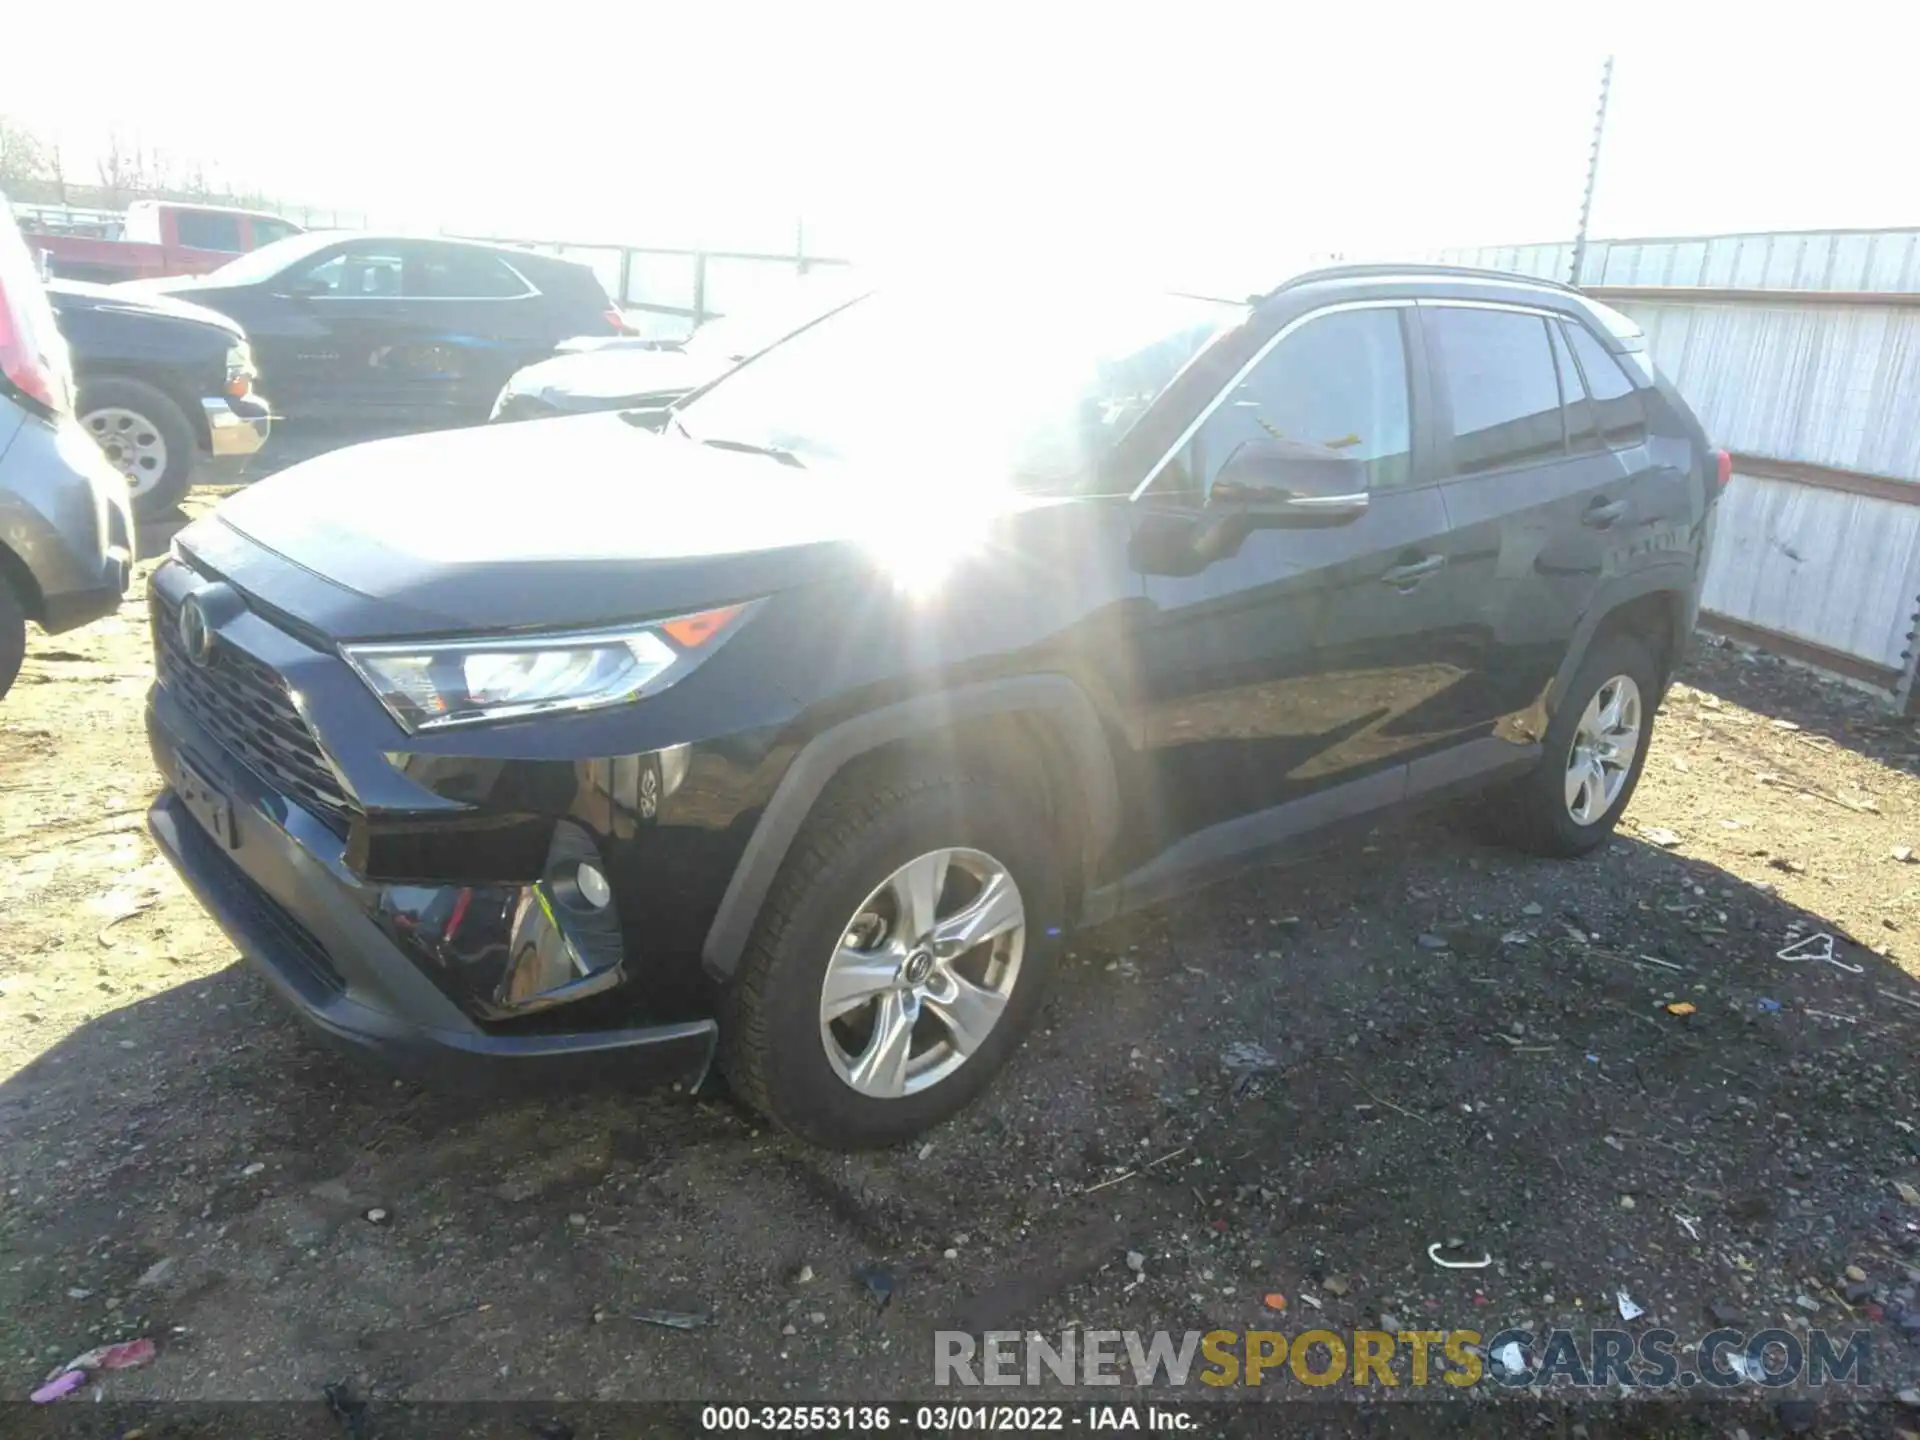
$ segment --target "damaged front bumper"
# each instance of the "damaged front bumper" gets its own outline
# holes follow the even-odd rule
[[[148,814],[155,842],[243,955],[258,967],[281,996],[318,1031],[408,1073],[465,1088],[512,1087],[529,1075],[604,1073],[628,1081],[700,1083],[713,1059],[718,1027],[709,1019],[557,1030],[538,1026],[538,1011],[614,987],[622,977],[618,935],[595,937],[558,912],[546,885],[410,886],[364,882],[345,866],[345,843],[311,814],[287,802],[205,736],[179,701],[157,686],[147,709],[151,748],[168,786]],[[491,1023],[489,1013],[536,1018],[507,1025]]]

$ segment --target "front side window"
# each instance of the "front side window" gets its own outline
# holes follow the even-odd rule
[[[1444,378],[1452,413],[1452,461],[1455,474],[1470,475],[1556,459],[1566,453],[1560,391],[1546,320],[1532,313],[1437,305],[1422,312],[1425,328]]]
[[[1215,337],[1245,320],[1245,306],[1153,293],[985,292],[957,287],[882,289],[843,306],[753,359],[681,407],[675,418],[684,434],[715,446],[771,450],[799,467],[845,466],[928,485],[950,475],[963,483],[1009,484],[1040,493],[1084,492],[1107,457],[1188,362]]]
[[[240,217],[234,214],[210,211],[180,210],[175,217],[178,242],[182,247],[217,251],[238,252],[242,250]]]
[[[350,250],[337,254],[306,270],[300,279],[298,288],[303,293],[342,298],[399,297],[402,293],[403,260],[396,252]]]
[[[1272,439],[1301,442],[1365,463],[1369,489],[1404,485],[1410,477],[1410,418],[1405,350],[1399,308],[1370,308],[1326,313],[1314,317],[1284,337],[1229,393],[1204,423],[1170,484],[1204,495],[1227,462],[1246,444]]]

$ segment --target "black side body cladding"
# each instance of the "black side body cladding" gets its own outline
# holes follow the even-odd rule
[[[719,980],[735,971],[753,924],[794,839],[823,790],[847,764],[889,742],[936,733],[956,723],[996,715],[1040,712],[1054,721],[1073,754],[1085,810],[1090,858],[1103,855],[1119,829],[1119,792],[1110,750],[1095,709],[1079,685],[1063,674],[1017,677],[971,685],[947,694],[920,697],[850,718],[817,735],[796,755],[756,825],[723,896],[701,952],[705,969]]]

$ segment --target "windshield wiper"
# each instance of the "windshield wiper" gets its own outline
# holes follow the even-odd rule
[[[790,450],[743,441],[723,438],[701,438],[698,443],[714,448],[767,457],[793,468],[806,468],[800,458]],[[687,433],[682,425],[682,434]]]

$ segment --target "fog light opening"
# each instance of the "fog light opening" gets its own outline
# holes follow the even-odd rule
[[[581,862],[577,868],[575,876],[576,885],[581,898],[595,909],[604,909],[611,901],[611,889],[607,876],[592,862]]]

